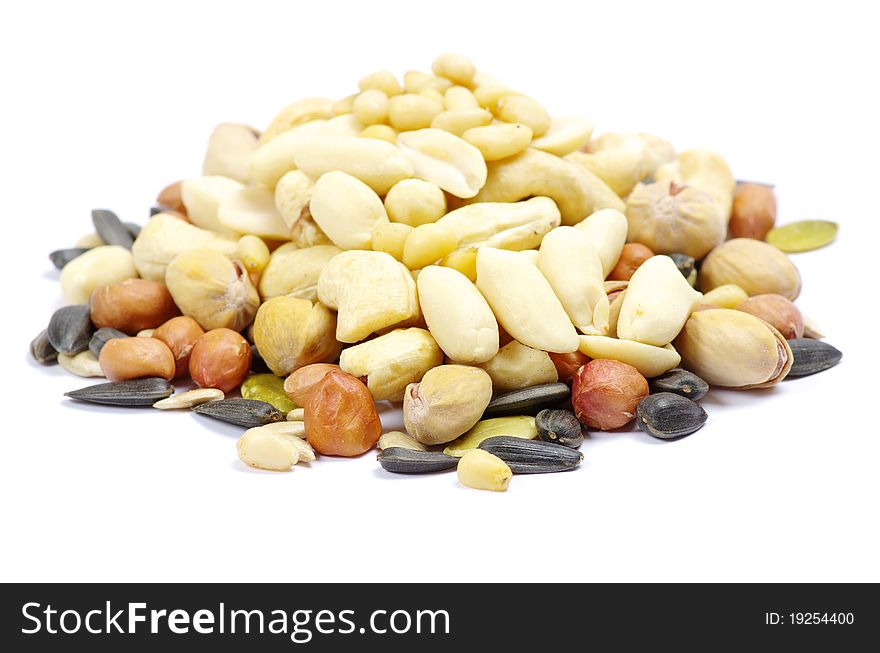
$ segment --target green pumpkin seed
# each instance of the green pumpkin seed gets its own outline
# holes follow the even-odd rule
[[[247,378],[242,385],[240,391],[243,398],[263,401],[272,405],[281,412],[286,414],[298,407],[287,395],[283,389],[283,380],[273,374],[256,374]]]
[[[813,220],[814,221],[800,221],[772,229],[767,235],[766,242],[785,252],[791,253],[809,251],[822,247],[830,243],[835,239],[839,227],[835,222]]]

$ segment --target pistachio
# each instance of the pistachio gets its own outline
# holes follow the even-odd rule
[[[707,415],[704,409],[694,401],[678,394],[667,392],[661,392],[646,397],[640,401],[637,407],[637,416],[636,423],[639,429],[644,431],[657,438],[667,440],[679,438],[689,435],[700,429],[706,423]]]
[[[395,473],[413,474],[443,471],[454,468],[459,464],[459,458],[451,456],[438,452],[432,452],[396,446],[391,446],[380,451],[376,458],[384,470]]]
[[[792,365],[792,352],[787,342],[775,328],[755,316],[728,308],[693,312],[675,342],[685,368],[700,376],[711,385],[743,389],[769,387],[781,380],[787,375]]]
[[[449,442],[467,431],[479,421],[492,396],[492,382],[488,374],[479,368],[460,365],[441,365],[426,372],[420,382],[409,384],[406,388],[403,404],[403,419],[407,430],[415,439],[424,444],[433,445]]]
[[[573,412],[561,409],[544,409],[537,414],[535,419],[539,437],[542,441],[560,444],[575,449],[579,448],[583,442],[584,438],[582,425]]]
[[[69,305],[56,310],[51,319],[47,328],[47,337],[49,342],[58,353],[71,354],[76,354],[88,349],[90,340],[95,330],[90,318],[90,308],[86,305]]]
[[[649,381],[649,386],[652,393],[662,392],[675,394],[696,401],[705,396],[710,386],[697,375],[682,369],[674,369]]]
[[[736,307],[737,310],[744,311],[762,319],[773,326],[781,333],[783,337],[789,340],[802,337],[804,332],[804,323],[803,318],[799,310],[791,301],[780,295],[772,294],[762,294],[748,298]]]
[[[580,336],[580,351],[593,359],[608,359],[620,361],[631,365],[647,378],[655,377],[677,366],[681,361],[681,357],[673,346],[669,344],[663,347],[659,347],[629,340],[623,340],[602,336]]]
[[[58,353],[49,340],[48,335],[48,330],[44,329],[37,337],[33,339],[30,345],[30,351],[33,359],[37,362],[43,365],[49,365],[55,363],[57,359]]]
[[[288,397],[284,391],[282,379],[273,374],[256,374],[250,376],[242,383],[240,390],[242,397],[246,399],[252,399],[264,401],[272,405],[285,414],[295,409],[296,405]]]
[[[206,403],[223,400],[225,396],[221,390],[212,388],[200,388],[175,394],[165,399],[160,400],[153,404],[153,408],[165,410],[191,408]]]
[[[649,393],[647,380],[633,366],[616,360],[593,360],[579,369],[573,380],[571,398],[575,413],[578,419],[589,426],[603,430],[609,430],[623,427],[634,419],[637,403]]]
[[[721,244],[707,255],[700,268],[700,286],[704,293],[726,284],[737,284],[751,296],[769,293],[778,294],[792,301],[797,298],[801,288],[801,280],[798,270],[785,254],[775,247],[763,242],[747,238],[736,238]]]
[[[154,378],[144,378],[132,380],[97,384],[65,393],[65,396],[79,401],[107,405],[129,407],[148,407],[157,401],[170,396],[174,391],[174,387],[164,379]]]
[[[479,448],[496,456],[505,462],[514,474],[552,473],[571,470],[578,466],[583,459],[583,454],[563,445],[539,440],[524,440],[520,438],[505,436],[496,436],[485,440],[479,444]]]
[[[425,445],[409,435],[400,431],[390,431],[385,433],[379,438],[378,445],[378,449],[386,449],[395,447],[418,451],[427,451]]]
[[[66,264],[88,251],[90,248],[75,247],[64,249],[56,250],[50,253],[49,256],[50,260],[57,269],[62,270]]]
[[[57,362],[66,371],[72,374],[82,377],[101,377],[105,376],[96,356],[91,351],[87,350],[74,355],[71,355],[62,353],[58,354]]]
[[[257,312],[253,332],[254,341],[263,359],[275,375],[287,375],[299,367],[313,363],[334,361],[339,355],[342,345],[335,339],[336,325],[336,315],[320,302],[314,304],[308,300],[285,296],[272,298],[262,304]]]
[[[512,472],[509,466],[496,456],[480,449],[473,449],[462,455],[457,467],[457,476],[462,485],[476,489],[495,491],[506,491],[512,476]]]
[[[547,352],[532,348],[514,340],[499,349],[498,353],[487,362],[479,365],[483,369],[488,373],[492,380],[494,389],[499,392],[505,392],[545,383],[555,383],[559,378],[556,367]]]
[[[165,276],[165,282],[171,295],[183,314],[193,318],[205,329],[227,328],[238,331],[249,325],[255,317],[259,303],[259,296],[241,264],[233,261],[214,249],[203,247],[190,250],[180,254],[168,265]]]
[[[562,404],[569,401],[571,394],[567,384],[558,382],[535,385],[530,387],[515,390],[495,396],[487,405],[483,414],[484,418],[514,415],[522,415],[535,414],[545,408]]]
[[[467,451],[477,448],[482,441],[491,437],[504,435],[526,439],[535,439],[538,434],[534,417],[528,416],[512,416],[510,417],[499,417],[479,421],[469,430],[461,436],[448,444],[444,450],[446,454],[460,457]]]
[[[116,214],[111,211],[103,209],[96,209],[92,211],[92,221],[96,232],[103,242],[112,246],[119,246],[130,250],[134,241],[134,238],[129,230],[121,221]]]
[[[824,371],[838,364],[842,357],[842,352],[831,345],[822,341],[808,338],[789,339],[788,344],[791,350],[794,361],[789,372],[790,377],[799,377],[809,375]]]
[[[405,329],[396,329],[386,334],[346,349],[342,352],[339,363],[342,370],[356,377],[363,378],[374,400],[402,401],[409,384],[418,382],[428,371],[442,363],[444,354],[428,331],[414,327]]]
[[[193,409],[196,413],[247,428],[255,427],[284,420],[284,416],[278,409],[264,401],[239,398],[231,398],[195,405]]]

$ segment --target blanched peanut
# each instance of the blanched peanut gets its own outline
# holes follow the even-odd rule
[[[552,119],[548,131],[542,136],[532,142],[531,147],[560,156],[564,156],[572,152],[579,150],[589,142],[595,124],[590,120],[574,117]]]
[[[444,97],[445,108],[448,110],[459,109],[474,109],[479,108],[479,104],[471,91],[463,86],[453,86],[446,90]]]
[[[408,235],[404,245],[403,261],[409,268],[414,270],[422,268],[442,258],[454,250],[458,245],[458,240],[454,232],[447,227],[437,223],[428,223],[417,227]]]
[[[80,255],[65,265],[60,276],[60,285],[65,300],[71,304],[86,304],[94,290],[101,286],[118,283],[138,276],[131,251],[119,246],[98,246]]]
[[[646,344],[630,340],[625,340],[604,336],[582,335],[580,339],[579,351],[594,359],[608,359],[623,362],[633,366],[646,378],[651,378],[659,375],[677,366],[681,361],[681,357],[671,344],[661,347]]]
[[[359,122],[366,126],[383,123],[387,120],[389,109],[389,100],[387,95],[381,91],[376,89],[368,89],[357,96],[353,103],[352,112]]]
[[[592,214],[584,220],[574,226],[575,228],[585,233],[588,237],[592,246],[597,252],[602,263],[603,273],[606,278],[614,268],[618,261],[625,245],[628,229],[628,223],[624,214],[617,209],[602,209]]]
[[[418,93],[419,96],[425,97],[434,101],[438,102],[445,107],[445,97],[443,93],[438,90],[434,88],[426,88]]]
[[[315,120],[298,126],[285,132],[257,149],[251,156],[248,163],[249,176],[255,182],[273,190],[281,178],[296,167],[295,162],[295,155],[298,149],[311,140],[323,134],[327,127],[327,120]]]
[[[244,265],[249,272],[255,272],[259,273],[264,270],[270,259],[270,252],[268,247],[262,239],[254,235],[248,234],[240,238],[237,244],[236,252],[236,256]]]
[[[269,142],[278,136],[300,125],[311,121],[330,118],[332,114],[333,99],[312,97],[300,100],[284,108],[272,121],[260,137],[260,142],[264,144]]]
[[[420,71],[407,71],[404,75],[404,88],[407,93],[419,93],[424,90],[429,89],[434,89],[442,93],[454,84],[451,81],[443,77],[439,77]]]
[[[341,171],[332,171],[321,176],[315,185],[310,204],[310,211],[313,218],[334,244],[343,249],[369,249],[371,245],[371,235],[375,225],[389,222],[382,201],[369,186],[353,176]]]
[[[474,90],[474,95],[480,106],[494,112],[499,100],[504,97],[515,93],[509,87],[497,82],[489,82],[477,86]]]
[[[400,150],[412,164],[413,176],[430,182],[457,197],[468,198],[475,196],[486,182],[487,170],[486,164],[478,149],[454,135],[439,129],[422,129],[402,134],[397,138]]]
[[[524,150],[528,147],[532,140],[533,133],[529,127],[523,124],[498,123],[469,129],[462,134],[462,138],[479,149],[486,161],[494,161],[512,156]]]
[[[609,312],[609,301],[604,289],[602,264],[598,254],[593,248],[587,235],[572,227],[556,227],[543,238],[538,256],[537,266],[547,279],[571,320],[582,333],[604,335],[608,332]]]
[[[237,180],[244,183],[248,182],[248,175],[247,166],[249,157],[257,147],[259,134],[252,128],[247,125],[234,123],[220,123],[214,130],[209,138],[203,165],[203,175],[217,175]]]
[[[476,72],[476,69],[472,61],[461,55],[453,53],[444,53],[435,58],[432,64],[432,70],[436,75],[448,79],[456,84],[466,86],[470,85]]]
[[[359,94],[353,94],[336,101],[331,108],[331,113],[336,116],[351,114],[353,111],[354,100],[357,98]]]
[[[420,179],[406,179],[397,183],[390,189],[385,198],[384,204],[389,220],[415,227],[424,224],[435,222],[445,214],[447,206],[446,197],[442,190],[434,184]]]
[[[558,381],[558,373],[555,365],[547,352],[529,347],[513,339],[499,349],[498,353],[487,362],[479,365],[483,369],[491,376],[495,392],[506,392],[545,383],[553,383]]]
[[[477,286],[488,302],[500,323],[508,333],[521,343],[541,350],[562,353],[576,351],[579,343],[577,334],[568,316],[549,283],[537,267],[515,252],[481,246],[477,255]]]
[[[402,91],[399,83],[394,74],[388,71],[377,71],[362,78],[358,83],[358,87],[361,92],[372,89],[381,91],[388,97],[399,95]]]
[[[460,247],[469,246],[487,246],[513,250],[524,250],[538,247],[545,234],[560,224],[560,215],[555,203],[547,197],[535,197],[528,200],[512,203],[481,203],[471,204],[452,211],[441,218],[437,223],[452,230],[458,239]]]
[[[314,181],[300,170],[293,170],[285,174],[279,179],[275,188],[275,204],[283,222],[291,230],[307,210],[314,187]]]
[[[424,95],[407,93],[393,97],[389,100],[388,117],[390,125],[399,131],[417,130],[429,127],[434,117],[443,111],[444,107],[442,102]]]
[[[509,466],[502,460],[496,456],[482,449],[473,449],[466,452],[462,457],[457,466],[457,476],[462,485],[476,489],[495,491],[506,491],[508,487],[513,474]]]
[[[290,229],[285,223],[276,207],[274,191],[261,186],[246,186],[232,192],[224,197],[217,210],[218,221],[226,231],[241,234],[250,234],[271,239],[283,240],[289,238]]]
[[[393,256],[397,260],[402,261],[404,253],[404,244],[414,228],[406,224],[398,223],[387,223],[379,222],[374,227],[372,233],[372,250],[385,252]]]
[[[550,127],[551,121],[549,114],[535,99],[519,94],[501,97],[497,102],[493,113],[500,121],[511,123],[520,123],[530,127],[535,138],[544,135]]]
[[[476,281],[476,265],[477,247],[463,247],[454,251],[440,261],[438,265],[453,269],[459,272],[474,284]]]
[[[413,176],[413,167],[403,153],[391,144],[380,140],[351,137],[325,137],[311,139],[298,148],[294,158],[296,166],[306,174],[316,179],[327,172],[336,171],[344,172],[364,182],[378,194],[385,195],[393,185],[402,180]]]
[[[487,302],[474,285],[466,276],[451,268],[431,265],[422,269],[417,281],[420,305],[429,330],[445,354],[453,361],[470,364],[486,362],[498,353],[499,345],[498,324]]]
[[[488,125],[492,119],[491,113],[482,108],[467,108],[465,109],[454,109],[445,111],[439,114],[432,120],[431,127],[449,132],[457,136],[461,136],[466,132],[471,129]]]
[[[219,176],[202,176],[186,180],[182,183],[181,190],[182,201],[186,209],[189,220],[193,225],[220,233],[229,235],[235,232],[223,225],[218,218],[219,205],[229,196],[244,188],[243,184],[230,178]]]
[[[382,124],[374,124],[365,128],[359,135],[360,137],[381,140],[388,142],[392,144],[396,144],[397,136],[397,132],[390,126]]]

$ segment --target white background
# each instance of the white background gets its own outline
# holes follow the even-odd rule
[[[2,212],[5,291],[2,446],[0,450],[0,579],[117,581],[514,580],[797,580],[879,581],[877,396],[878,130],[876,14],[869,3],[483,2],[153,2],[147,3],[4,3],[0,11]],[[724,153],[738,178],[776,183],[782,222],[811,218],[838,220],[842,231],[833,247],[794,257],[805,282],[799,304],[846,354],[841,365],[825,374],[750,393],[713,390],[703,404],[711,415],[704,430],[680,442],[663,444],[639,432],[596,435],[584,444],[585,463],[572,474],[515,478],[506,495],[460,488],[454,473],[418,478],[392,477],[380,471],[372,453],[356,460],[326,460],[284,475],[247,470],[235,457],[237,430],[188,414],[94,409],[61,398],[82,381],[28,361],[27,345],[62,301],[47,252],[70,245],[89,228],[89,209],[104,206],[141,223],[156,192],[168,182],[199,173],[206,138],[217,121],[245,121],[262,129],[281,107],[305,95],[349,95],[360,77],[376,69],[428,69],[435,54],[459,50],[510,84],[538,98],[553,112],[595,118],[599,130],[645,130],[668,137],[680,148],[706,145]]]

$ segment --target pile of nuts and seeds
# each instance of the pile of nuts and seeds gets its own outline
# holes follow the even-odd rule
[[[202,175],[167,186],[143,229],[105,210],[93,211],[94,231],[73,247],[51,253],[66,302],[30,346],[34,359],[84,377],[105,377],[109,381],[66,393],[75,400],[118,406],[189,410],[246,428],[237,444],[239,458],[255,468],[284,471],[320,456],[358,456],[378,446],[380,466],[393,473],[426,473],[456,468],[463,485],[504,491],[513,474],[564,471],[579,466],[585,429],[614,430],[631,424],[660,439],[677,439],[701,429],[708,416],[697,402],[711,387],[768,388],[784,379],[827,370],[842,358],[795,305],[802,279],[785,252],[810,250],[833,241],[837,225],[814,220],[775,228],[776,202],[772,186],[736,181],[721,155],[701,148],[676,152],[669,142],[647,133],[606,133],[594,138],[592,122],[579,118],[552,118],[537,101],[480,72],[462,55],[444,54],[433,61],[433,74],[376,72],[360,80],[358,92],[341,100],[308,97],[283,109],[262,133],[242,124],[220,124],[210,137]],[[406,432],[383,432],[375,402],[401,403]],[[190,380],[197,388],[176,393],[171,383]]]

